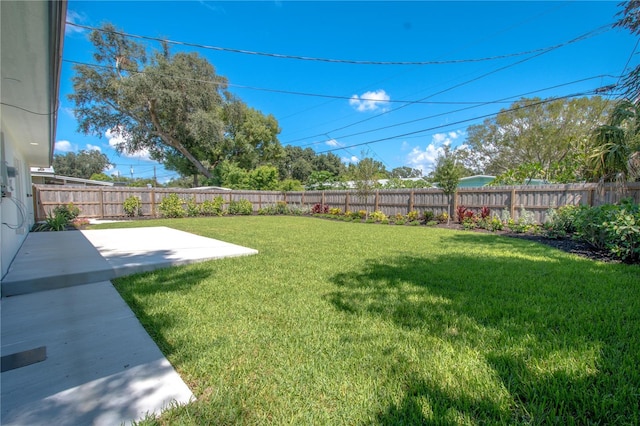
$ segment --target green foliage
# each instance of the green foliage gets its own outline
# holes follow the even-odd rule
[[[324,190],[333,188],[333,183],[336,182],[336,178],[331,172],[325,171],[313,171],[308,178],[305,188],[308,190]]]
[[[102,173],[111,164],[107,156],[99,151],[95,150],[82,150],[77,153],[69,152],[65,154],[58,154],[54,155],[53,161],[52,165],[57,175],[81,178],[86,179],[91,179],[93,175]]]
[[[420,215],[418,211],[413,210],[406,214],[406,219],[411,222],[411,221],[415,221],[419,219]]]
[[[340,215],[342,214],[342,210],[341,209],[336,207],[337,208],[330,208],[329,210],[329,214],[334,215]]]
[[[279,186],[278,171],[275,167],[264,165],[250,171],[248,177],[248,189],[257,190],[277,190]]]
[[[200,214],[207,216],[222,216],[224,213],[224,200],[222,196],[217,196],[212,200],[207,200],[203,201],[200,205]]]
[[[387,218],[386,214],[381,211],[377,210],[378,211],[375,211],[369,215],[369,218],[374,220],[376,222],[381,222],[387,219]]]
[[[435,219],[440,223],[447,223],[449,220],[449,214],[445,212],[441,213],[442,214],[437,215]]]
[[[135,196],[129,196],[123,203],[123,209],[126,215],[130,217],[141,216],[142,214],[142,202],[140,198]]]
[[[435,215],[433,211],[427,210],[426,210],[423,212],[422,219],[425,223],[428,222],[432,221],[435,219]]]
[[[64,231],[70,223],[70,221],[66,215],[62,214],[49,213],[45,220],[45,224],[44,229],[40,229],[38,230],[59,231]]]
[[[403,217],[399,219],[396,218],[394,222],[397,225],[404,225],[406,223],[406,219]]]
[[[278,190],[282,191],[287,192],[301,191],[304,190],[304,187],[300,181],[296,179],[284,179],[284,180],[280,182],[278,186]]]
[[[498,175],[504,184],[522,183],[532,178],[543,178],[553,182],[566,181],[573,178],[583,180],[584,158],[584,141],[588,139],[593,128],[598,125],[602,124],[611,109],[612,103],[598,96],[580,98],[551,100],[536,98],[522,98],[500,112],[494,117],[487,119],[481,124],[468,127],[464,164],[479,173]]]
[[[185,205],[185,211],[187,216],[190,217],[194,217],[200,215],[201,211],[200,207],[199,207],[194,198],[190,198],[186,200]]]
[[[186,212],[183,206],[183,201],[176,193],[172,193],[162,199],[162,200],[158,206],[161,216],[165,218],[181,218],[185,216]]]
[[[69,203],[65,205],[59,205],[54,208],[53,212],[55,216],[59,216],[65,219],[67,223],[69,223],[78,217],[80,213],[80,209],[72,203]]]
[[[253,215],[253,208],[252,204],[249,200],[243,199],[238,200],[234,200],[230,202],[227,211],[228,214],[233,215]]]

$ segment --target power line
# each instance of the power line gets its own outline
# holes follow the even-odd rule
[[[552,47],[544,51],[538,53],[532,56],[498,68],[480,75],[471,79],[457,84],[422,98],[418,101],[424,101],[430,98],[479,80],[488,76],[520,64],[545,54],[560,47],[586,39],[602,32],[606,26],[602,26],[581,35],[564,43],[558,47]],[[393,108],[362,120],[334,129],[330,130],[330,132],[336,132],[379,117],[406,107],[411,105],[411,103],[395,108]],[[287,143],[291,143],[310,138],[308,137],[296,140]],[[607,31],[611,29],[608,27]],[[318,135],[311,137],[317,137]]]
[[[553,46],[518,52],[481,58],[428,61],[383,61],[363,60],[337,59],[292,55],[254,51],[201,44],[197,43],[171,40],[116,31],[83,25],[67,21],[66,24],[80,28],[107,33],[115,34],[127,37],[159,42],[176,45],[192,47],[203,49],[235,53],[284,59],[348,64],[363,65],[439,65],[465,63],[482,62],[502,59],[533,54],[562,47],[575,41],[564,42]],[[601,27],[596,30],[601,30],[606,27],[610,29],[613,23]]]
[[[428,128],[405,133],[369,141],[348,145],[338,148],[330,149],[317,152],[320,154],[336,151],[346,148],[350,148],[372,144],[418,134],[466,123],[495,116],[500,113],[491,113],[449,123]],[[556,97],[543,100],[530,104],[504,110],[499,111],[502,112],[507,112],[516,111],[520,109],[528,108],[546,103],[552,102],[558,100],[581,96],[591,93],[592,92],[584,92],[560,97]]]
[[[481,104],[436,114],[416,119],[377,128],[340,136],[336,137],[339,139],[355,136],[395,127],[412,123],[455,113],[483,106],[505,102],[505,101],[510,103],[514,101],[506,101],[509,99],[523,97],[535,93],[549,90],[598,78],[607,77],[616,78],[616,76],[610,75],[597,75],[599,76],[590,77],[541,89],[503,98],[493,101],[489,101]],[[322,141],[317,141],[302,145],[300,147],[312,146],[324,142]],[[304,138],[300,140],[322,136],[325,134],[322,134]],[[596,89],[592,92],[597,93],[598,89]]]
[[[300,96],[325,98],[341,100],[349,100],[353,98],[352,96],[345,96],[305,92],[251,86],[229,83],[224,83],[213,81],[187,78],[171,75],[171,77],[175,79],[203,83],[208,83],[214,85],[220,85],[224,84],[229,87],[258,91]],[[431,104],[454,105],[466,105],[483,104],[487,101],[431,101],[409,100],[387,100],[386,103],[413,104]],[[89,66],[99,68],[110,69],[113,67],[104,65],[87,63],[85,62],[63,59],[63,62],[79,65]],[[379,102],[379,99],[371,98],[359,97],[358,100],[363,101],[372,101]],[[137,74],[146,74],[146,71],[128,71]],[[167,76],[165,73],[160,75]]]

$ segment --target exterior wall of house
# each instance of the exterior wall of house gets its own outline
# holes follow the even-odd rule
[[[4,276],[17,252],[24,241],[34,221],[32,190],[29,168],[24,158],[17,149],[17,144],[3,131],[0,135],[0,142],[2,146],[2,181],[7,192],[6,196],[0,198],[0,235],[2,242],[0,256],[0,277]]]

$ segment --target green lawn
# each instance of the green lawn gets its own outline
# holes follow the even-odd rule
[[[258,256],[220,260],[117,279],[115,285],[197,397],[198,402],[166,412],[161,419],[144,422],[155,424],[427,424],[640,424],[640,268],[636,265],[606,264],[578,258],[535,243],[493,235],[429,228],[347,223],[300,217],[262,217],[256,216],[145,221],[116,226],[152,226],[163,225],[258,249]]]

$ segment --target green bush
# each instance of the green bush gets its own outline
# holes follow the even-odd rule
[[[140,198],[135,196],[129,196],[123,203],[123,209],[127,217],[131,217],[140,216],[142,215],[142,203]]]
[[[624,260],[633,260],[640,259],[640,208],[636,205],[634,206],[622,206],[614,211],[608,221],[603,223],[603,228],[607,238],[605,243],[608,250],[616,256]]]
[[[418,220],[419,216],[419,212],[412,210],[406,216],[407,221],[411,222],[414,221]]]
[[[67,222],[71,222],[80,215],[80,209],[71,202],[65,205],[59,205],[54,208],[53,213],[54,216],[60,216],[66,218]]]
[[[162,199],[161,203],[159,204],[158,208],[162,217],[169,218],[181,218],[185,216],[186,212],[183,206],[183,200],[176,194],[170,194]]]
[[[435,215],[433,211],[428,210],[423,212],[423,216],[422,218],[425,223],[427,223],[432,221],[435,219]]]
[[[222,216],[224,212],[223,207],[224,209],[224,200],[222,196],[217,196],[212,200],[205,200],[200,206],[200,214],[207,216]]]
[[[387,218],[386,214],[381,211],[377,210],[372,213],[368,216],[376,222],[380,222],[387,219]]]
[[[243,199],[238,200],[234,200],[230,202],[228,208],[227,212],[231,215],[251,215],[253,212],[253,208],[252,204],[249,200]]]
[[[579,206],[571,205],[567,205],[556,209],[549,209],[546,213],[545,223],[542,226],[547,237],[552,238],[562,238],[575,232],[575,217],[580,208]]]
[[[196,202],[194,198],[190,198],[186,201],[185,205],[186,215],[189,217],[195,217],[201,214],[200,208]]]

